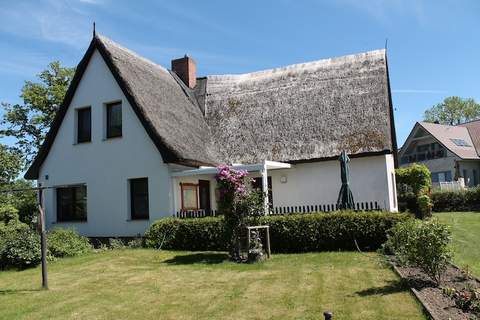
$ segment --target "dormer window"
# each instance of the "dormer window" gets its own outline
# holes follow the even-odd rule
[[[91,142],[91,108],[89,107],[85,108],[77,109],[77,143]]]
[[[106,135],[107,139],[109,138],[122,137],[122,105],[120,101],[115,103],[110,103],[106,105],[107,122],[106,125]]]

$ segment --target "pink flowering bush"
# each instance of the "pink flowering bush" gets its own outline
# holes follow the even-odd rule
[[[260,212],[263,204],[263,197],[259,196],[258,193],[251,189],[252,179],[248,177],[248,172],[244,170],[236,170],[226,165],[220,165],[217,169],[216,179],[220,197],[218,203],[219,211],[224,214],[226,238],[230,241],[229,246],[230,256],[232,260],[241,261],[241,245],[240,241],[241,233],[245,231],[246,224],[244,217]]]

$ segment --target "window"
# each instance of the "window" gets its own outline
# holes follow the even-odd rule
[[[77,109],[77,143],[90,142],[91,140],[91,107],[87,108]]]
[[[460,146],[466,147],[470,147],[472,146],[465,141],[466,140],[460,139],[450,139],[455,145]]]
[[[478,180],[478,176],[477,171],[476,169],[473,169],[473,186],[477,186],[479,184]]]
[[[180,184],[181,188],[181,200],[182,210],[197,210],[198,208],[198,191],[197,186],[196,184],[188,183],[182,183]]]
[[[87,221],[87,188],[84,184],[80,186],[62,187],[56,189],[57,203],[57,222],[83,221]]]
[[[430,146],[429,144],[425,145],[418,145],[417,148],[417,152],[425,152],[429,150]]]
[[[448,182],[452,181],[451,171],[443,171],[441,172],[432,172],[431,174],[431,178],[433,183]]]
[[[107,127],[106,138],[122,137],[122,108],[121,102],[107,104],[106,108],[107,116]]]
[[[130,179],[130,190],[131,212],[131,220],[142,219],[149,219],[149,210],[148,187],[148,178],[140,178],[136,179]]]

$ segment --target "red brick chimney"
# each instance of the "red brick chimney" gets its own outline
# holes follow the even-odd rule
[[[171,68],[174,73],[190,88],[194,88],[196,84],[196,64],[194,60],[186,55],[182,58],[171,60]]]

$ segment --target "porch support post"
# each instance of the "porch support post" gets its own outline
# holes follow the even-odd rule
[[[263,166],[262,173],[261,171],[262,177],[262,191],[264,195],[264,215],[268,215],[269,211],[269,207],[268,188],[268,179],[267,166],[266,161],[264,161]]]

